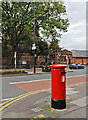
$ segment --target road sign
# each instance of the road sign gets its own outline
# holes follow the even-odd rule
[[[33,44],[32,50],[35,50],[36,48],[35,44]]]
[[[33,45],[32,50],[35,50],[36,48],[36,46],[34,46]]]
[[[61,53],[59,51],[58,56],[61,56]]]

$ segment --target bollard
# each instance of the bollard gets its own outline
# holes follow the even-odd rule
[[[51,107],[57,109],[65,109],[66,107],[66,74],[65,69],[67,66],[68,65],[55,64],[53,65],[48,66],[51,68]]]

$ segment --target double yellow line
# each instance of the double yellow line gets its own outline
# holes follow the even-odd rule
[[[84,84],[87,84],[88,82],[81,82],[83,83],[79,83],[68,85],[67,84],[68,87],[72,86],[76,86]]]
[[[0,111],[1,111],[10,105],[14,103],[19,100],[21,100],[21,99],[26,97],[30,95],[42,92],[50,90],[51,89],[41,89],[43,90],[39,90],[26,93],[13,98],[7,101],[0,104],[0,108],[1,106]]]
[[[44,92],[50,90],[50,88],[48,89],[43,89],[35,91],[33,91],[20,95],[9,100],[0,104],[0,111],[4,110],[6,108],[10,105],[22,99],[23,98],[24,98],[30,95],[35,94],[42,92]],[[84,82],[82,83],[74,84],[70,85],[66,85],[68,86],[66,87],[75,86],[88,83],[88,82]],[[68,99],[68,98],[67,97],[67,99]]]

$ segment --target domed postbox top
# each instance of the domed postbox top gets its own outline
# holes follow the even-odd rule
[[[62,69],[67,67],[67,65],[59,64],[55,64],[48,66],[51,68]]]

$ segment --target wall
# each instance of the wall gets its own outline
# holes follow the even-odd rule
[[[72,58],[72,63],[77,63],[86,65],[87,63],[88,65],[88,58]]]

